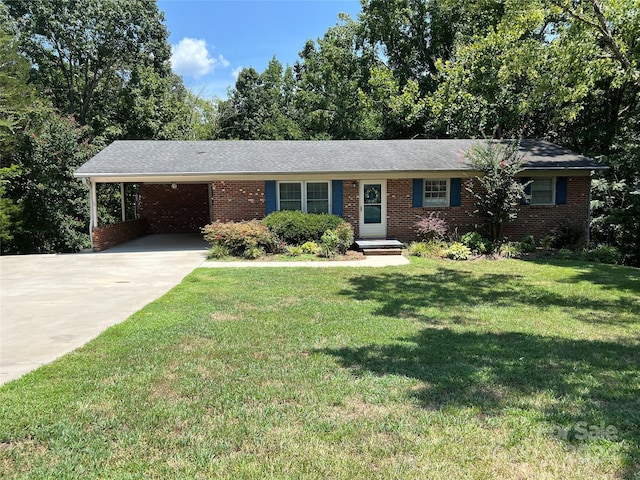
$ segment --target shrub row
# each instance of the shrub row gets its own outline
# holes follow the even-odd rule
[[[209,252],[209,258],[219,258],[227,256],[236,256],[246,258],[257,258],[268,253],[279,253],[285,251],[290,255],[312,253],[327,257],[345,253],[354,242],[354,232],[350,224],[337,215],[309,214],[298,211],[279,211],[271,214],[261,221],[256,220],[240,222],[215,222],[202,228],[205,240],[212,246]]]

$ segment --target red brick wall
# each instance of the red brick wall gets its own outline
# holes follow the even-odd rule
[[[142,184],[140,188],[141,199],[140,216],[147,220],[149,233],[196,233],[209,222],[209,200],[207,184],[180,184],[174,189],[169,184]]]
[[[93,250],[97,252],[135,239],[143,236],[147,234],[147,223],[142,219],[137,219],[110,225],[100,226],[93,229],[92,234]]]
[[[358,181],[352,180],[347,181],[343,181],[343,218],[351,224],[354,230],[355,236],[357,239],[359,235],[359,185]]]
[[[168,185],[142,185],[142,216],[148,219],[150,233],[165,233],[189,231],[198,232],[200,228],[209,222],[207,185],[180,185],[174,190]],[[467,192],[463,181],[460,207],[412,208],[413,179],[392,179],[387,181],[387,236],[409,241],[417,239],[413,226],[420,216],[425,216],[434,211],[446,220],[451,230],[457,229],[459,234],[482,229],[483,221],[472,213],[475,208],[471,195]],[[551,229],[565,221],[584,226],[586,231],[588,220],[590,177],[569,177],[567,184],[567,204],[547,206],[520,206],[518,220],[505,226],[505,235],[517,241],[527,234],[532,234],[538,239],[548,234]],[[265,181],[214,181],[213,186],[213,213],[215,221],[238,221],[265,218]],[[343,217],[353,226],[357,238],[359,234],[359,186],[357,181],[346,179],[343,183]]]
[[[551,229],[565,222],[581,226],[587,231],[589,216],[590,177],[567,177],[567,202],[563,205],[537,206],[533,205],[521,206],[519,210],[518,217],[515,221],[505,226],[505,235],[515,240],[520,240],[524,235],[533,234],[536,240],[549,234]]]
[[[462,186],[461,207],[412,208],[412,178],[387,181],[387,194],[388,236],[397,238],[403,241],[417,240],[413,225],[419,216],[427,216],[432,211],[439,212],[439,216],[447,221],[450,231],[456,229],[461,234],[474,230],[482,231],[483,225],[482,219],[472,213],[475,209],[473,198],[466,190],[464,180]],[[505,225],[505,235],[513,240],[519,240],[527,234],[532,234],[537,240],[548,234],[551,229],[564,222],[583,226],[586,231],[588,225],[590,177],[567,177],[567,203],[563,205],[537,206],[524,205],[519,207],[518,219]]]
[[[251,220],[264,218],[266,212],[265,197],[265,181],[215,181],[213,184],[213,201],[214,221],[222,221],[220,222]]]

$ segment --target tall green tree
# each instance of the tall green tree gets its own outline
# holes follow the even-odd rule
[[[264,72],[260,74],[254,68],[246,68],[241,71],[235,84],[235,88],[230,91],[229,99],[221,103],[219,112],[220,126],[220,135],[224,138],[255,140],[269,139],[274,140],[301,139],[302,133],[298,119],[298,113],[294,104],[294,98],[297,86],[290,66],[283,68],[282,64],[274,57],[269,63]]]
[[[360,25],[346,15],[341,15],[339,24],[328,29],[324,36],[316,42],[309,40],[300,54],[300,60],[295,66],[299,87],[296,97],[296,102],[302,113],[303,127],[308,138],[352,139],[380,137],[382,133],[381,124],[381,111],[376,111],[367,100],[371,92],[370,78],[372,69],[378,64],[377,56],[373,48],[360,42]]]
[[[73,178],[73,172],[97,151],[89,143],[88,129],[79,125],[73,118],[60,116],[48,110],[44,109],[31,115],[29,124],[20,136],[20,143],[14,155],[14,161],[19,170],[7,189],[7,194],[21,206],[20,225],[13,232],[12,239],[2,244],[2,253],[45,253],[65,251],[75,251],[88,245],[87,225],[88,209],[88,188],[78,180]]]
[[[170,50],[164,19],[154,0],[9,0],[7,4],[9,12],[15,20],[20,47],[33,66],[32,74],[35,85],[50,97],[55,108],[63,114],[72,115],[83,125],[104,124],[111,115],[111,106],[117,104],[118,93],[128,81],[135,66],[151,68],[161,76],[168,76],[170,72],[169,62]]]

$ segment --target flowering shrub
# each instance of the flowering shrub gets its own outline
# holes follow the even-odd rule
[[[428,217],[418,217],[419,219],[414,225],[414,227],[419,236],[426,240],[443,239],[447,232],[448,228],[445,220],[440,218],[435,212],[431,212]]]
[[[219,247],[224,247],[229,254],[235,256],[249,258],[256,258],[262,255],[266,252],[274,253],[280,250],[280,243],[275,235],[264,225],[258,221],[254,220],[245,222],[215,222],[209,225],[205,226],[202,230],[205,239],[212,247],[216,247],[217,251],[222,251]]]

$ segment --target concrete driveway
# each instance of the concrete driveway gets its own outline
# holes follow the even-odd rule
[[[88,253],[53,255],[0,256],[0,384],[17,378],[73,350],[94,338],[108,327],[124,320],[150,302],[164,294],[204,261],[207,247],[200,235],[151,235],[99,253]]]

